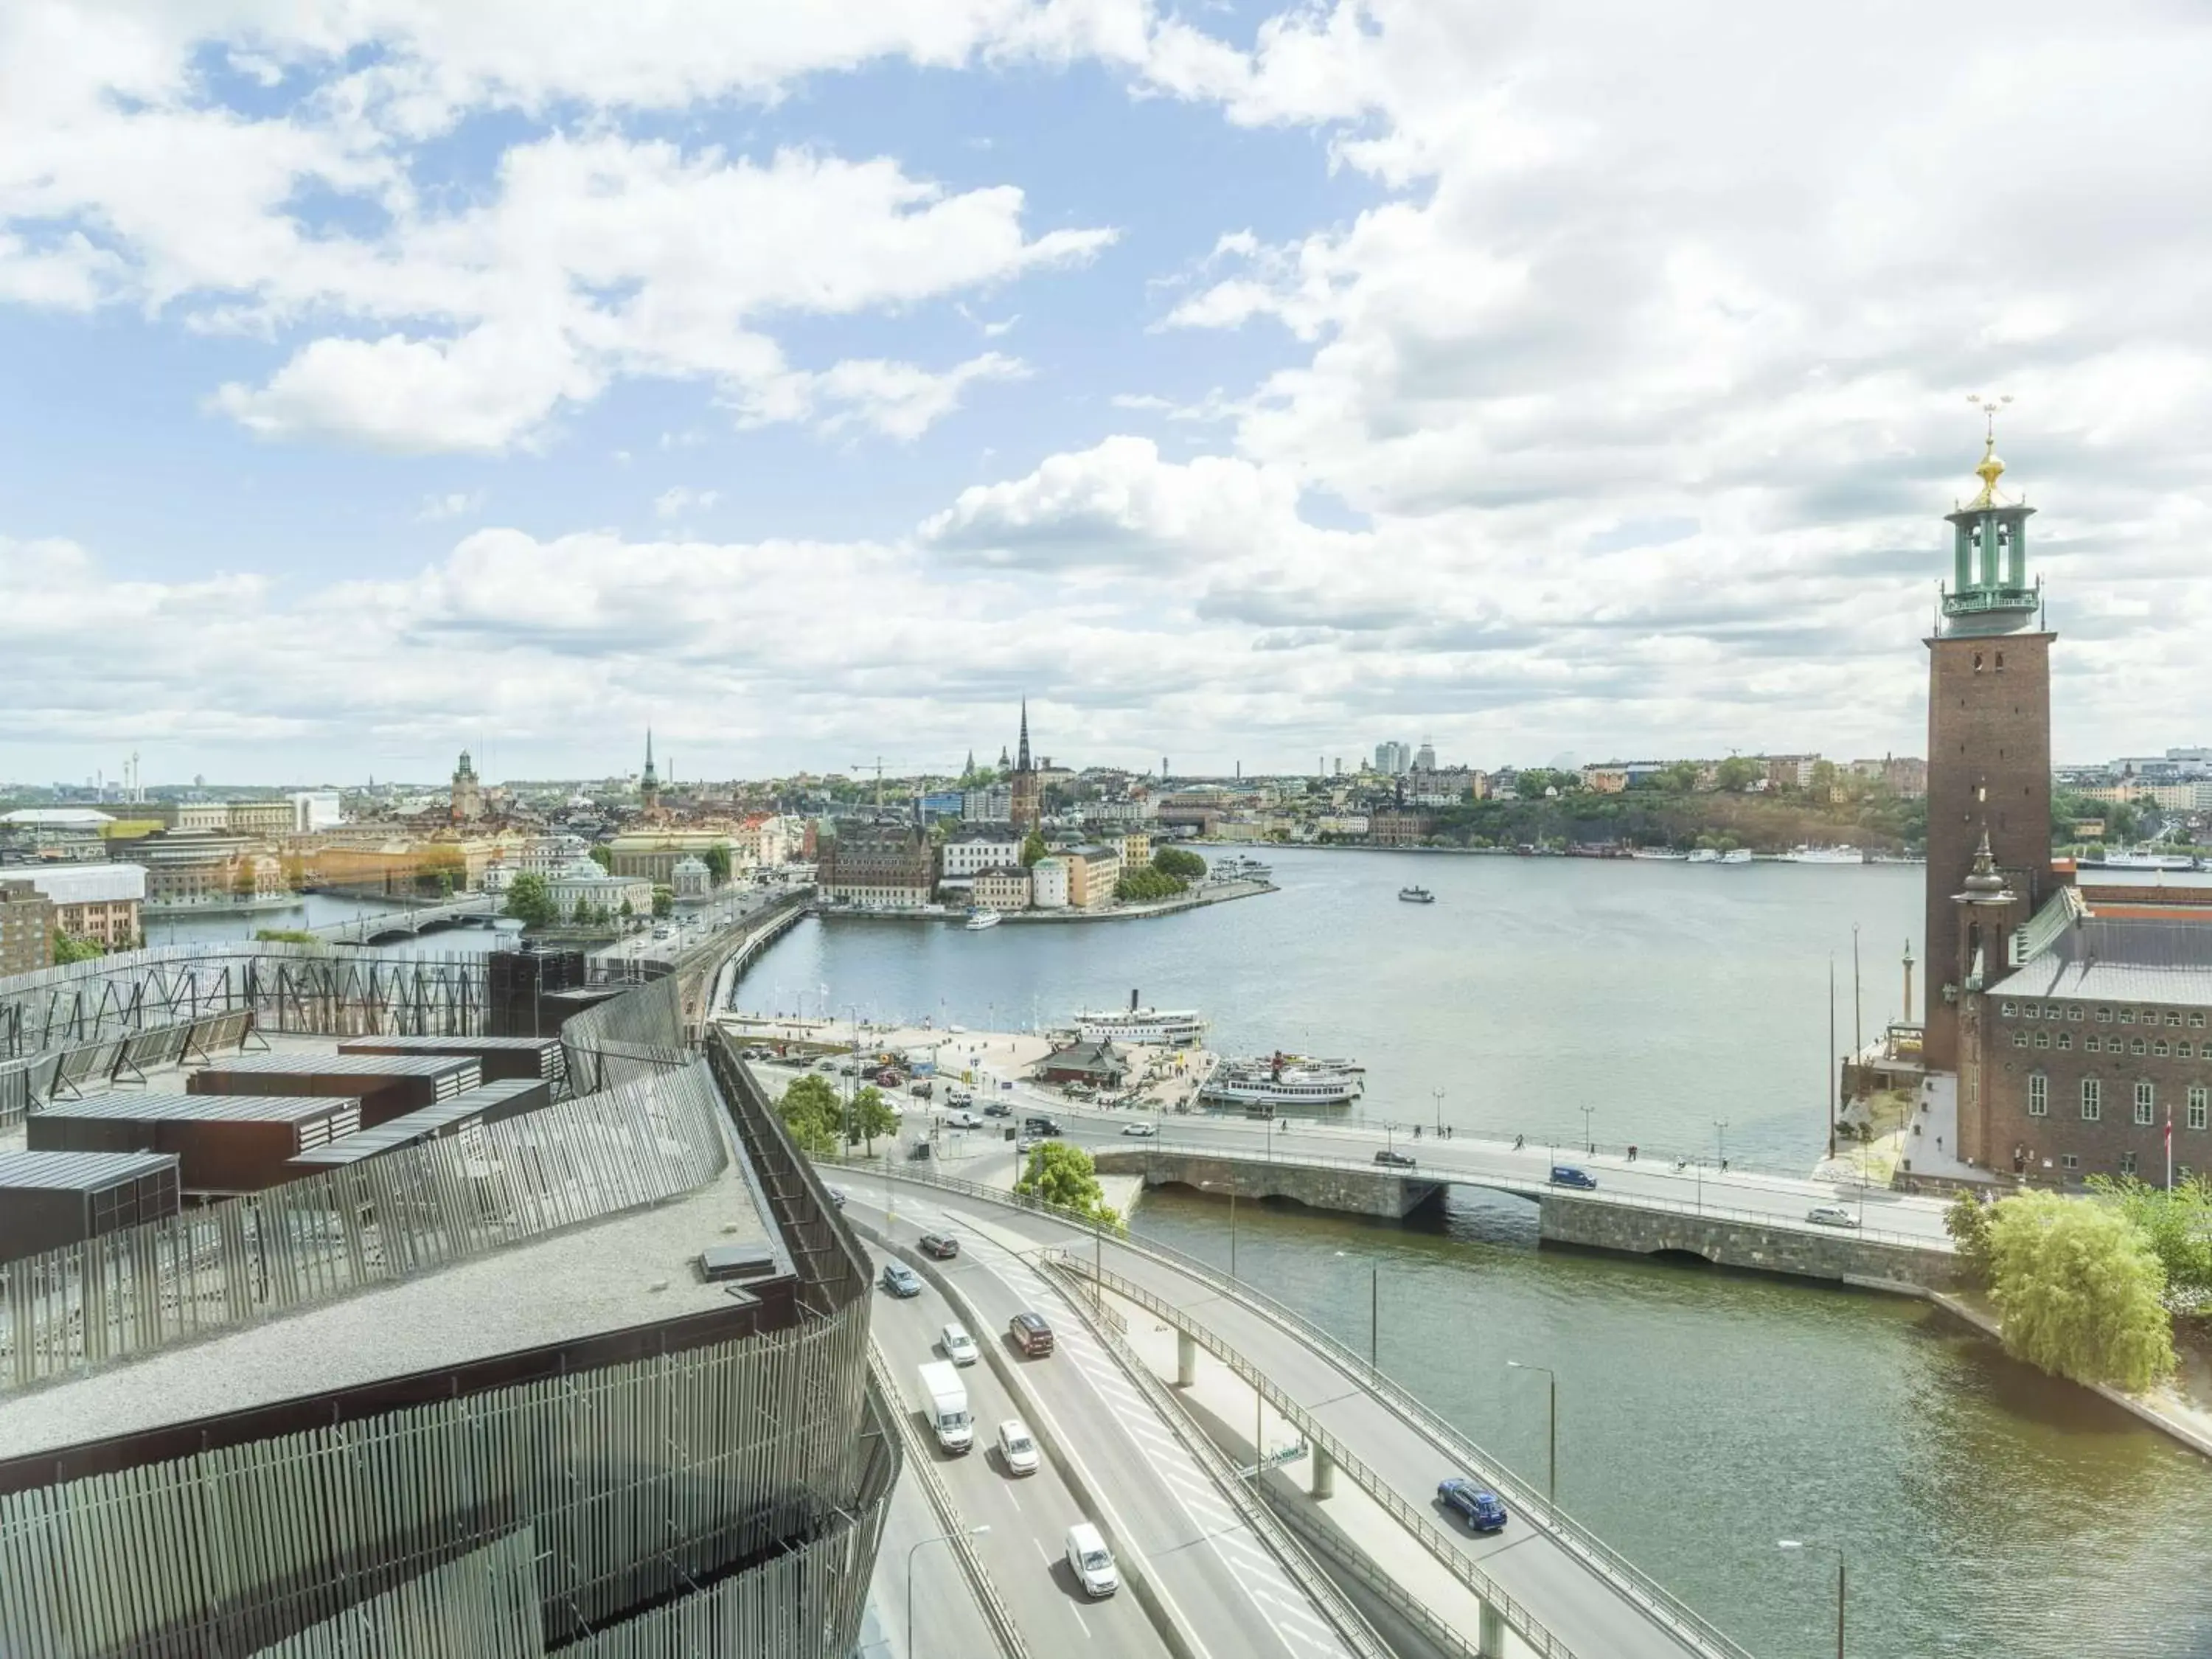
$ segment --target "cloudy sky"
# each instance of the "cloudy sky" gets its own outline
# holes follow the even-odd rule
[[[1276,770],[1405,738],[1477,763],[1813,747],[1842,756],[1923,750],[1924,634],[1948,511],[1979,452],[1971,392],[2011,393],[1999,446],[2031,501],[2058,645],[2057,748],[2068,759],[2208,741],[2207,572],[2212,32],[2196,4],[1797,7],[1471,0],[1160,5],[1150,0],[849,0],[779,6],[574,0],[14,0],[0,9],[0,780],[81,780],[140,750],[147,780],[325,781],[440,775],[465,744],[499,776],[596,774],[634,764],[648,721],[681,775],[949,764],[1007,742],[1024,693],[1042,749],[1063,759]]]

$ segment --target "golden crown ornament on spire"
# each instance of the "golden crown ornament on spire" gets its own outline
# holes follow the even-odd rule
[[[1969,510],[1990,507],[2001,504],[1996,483],[2005,470],[2004,462],[1996,453],[1994,447],[1994,419],[1996,413],[2013,400],[2008,393],[1993,399],[1971,393],[1966,400],[1985,414],[1985,453],[1974,471],[1984,483],[1979,495],[1967,505]]]

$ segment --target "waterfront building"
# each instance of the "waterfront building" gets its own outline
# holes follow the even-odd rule
[[[1133,832],[1109,838],[1106,844],[1117,851],[1124,871],[1145,868],[1150,865],[1152,854],[1152,838],[1148,833]]]
[[[145,902],[152,908],[172,909],[234,908],[242,904],[263,902],[283,896],[287,890],[281,862],[259,840],[235,833],[179,830],[146,837],[139,845],[136,857],[146,872]]]
[[[1420,844],[1434,830],[1434,819],[1425,813],[1394,810],[1381,810],[1370,814],[1370,838],[1374,844],[1384,846],[1407,846]]]
[[[1018,835],[1025,835],[1041,825],[1042,781],[1031,755],[1024,698],[1022,706],[1018,744],[1011,783],[1008,817]]]
[[[972,901],[978,908],[997,911],[1018,911],[1029,908],[1033,893],[1030,872],[1016,866],[978,871],[972,879]]]
[[[485,805],[481,783],[473,768],[471,753],[462,750],[451,781],[449,810],[450,821],[458,823],[473,823],[485,815]]]
[[[572,921],[595,915],[609,918],[651,915],[654,883],[641,878],[609,874],[586,857],[549,876],[546,881],[549,899],[562,918]]]
[[[1036,1064],[1033,1076],[1045,1083],[1077,1083],[1112,1089],[1120,1088],[1131,1069],[1127,1060],[1109,1039],[1091,1042],[1081,1041],[1054,1050]]]
[[[1073,908],[1086,909],[1101,908],[1113,902],[1121,871],[1121,856],[1112,848],[1098,843],[1065,849],[1061,855],[1069,870],[1068,902]]]
[[[135,948],[142,934],[142,908],[147,896],[147,871],[142,865],[112,862],[76,865],[32,866],[21,873],[54,906],[53,927],[70,937],[94,941],[107,950]]]
[[[916,907],[928,903],[937,881],[936,854],[922,831],[909,822],[870,823],[850,820],[836,823],[834,835],[821,842],[817,881],[824,896],[834,901],[872,906]]]
[[[946,842],[939,850],[941,877],[947,881],[969,879],[985,870],[1019,866],[1023,842],[1018,838],[1004,835],[982,834],[962,836]]]
[[[1058,855],[1052,855],[1038,860],[1030,869],[1032,907],[1041,909],[1061,909],[1069,908],[1071,902],[1071,872],[1068,860]]]
[[[619,834],[608,843],[611,874],[639,878],[658,885],[672,885],[676,866],[689,858],[703,861],[710,849],[719,847],[732,850],[732,866],[737,864],[732,846],[734,832],[726,829],[690,829],[657,828]]]
[[[0,975],[28,973],[52,964],[55,914],[53,903],[27,879],[0,879]]]

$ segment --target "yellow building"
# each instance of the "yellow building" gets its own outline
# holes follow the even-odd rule
[[[1068,866],[1068,903],[1074,908],[1098,908],[1113,902],[1121,871],[1121,857],[1114,848],[1101,844],[1066,849],[1060,855]]]

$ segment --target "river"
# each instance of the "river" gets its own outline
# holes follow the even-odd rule
[[[2190,1659],[2212,1654],[2212,1466],[2081,1390],[2042,1377],[1918,1303],[1778,1279],[1536,1249],[1531,1208],[1462,1189],[1437,1218],[1402,1227],[1287,1207],[1239,1206],[1238,1269],[1364,1349],[1371,1289],[1379,1289],[1381,1363],[1534,1481],[1546,1478],[1546,1385],[1507,1358],[1557,1370],[1562,1502],[1765,1659],[1832,1650],[1832,1562],[1775,1548],[1783,1537],[1838,1542],[1849,1554],[1852,1654]],[[1730,1156],[1803,1170],[1823,1139],[1830,956],[1836,960],[1842,1040],[1851,1035],[1851,927],[1861,927],[1867,1030],[1899,1011],[1901,947],[1919,931],[1918,868],[1659,864],[1270,850],[1282,892],[1150,921],[992,928],[866,921],[801,923],[746,975],[750,1007],[834,1007],[985,1028],[1058,1021],[1076,1006],[1127,998],[1202,1008],[1226,1052],[1294,1047],[1358,1057],[1370,1067],[1370,1109],[1497,1131],[1579,1137],[1585,1104],[1600,1141],[1712,1150],[1720,1121]],[[1146,1197],[1136,1230],[1226,1262],[1226,1206],[1171,1188]],[[1396,888],[1417,880],[1437,892],[1435,905],[1398,904]]]

